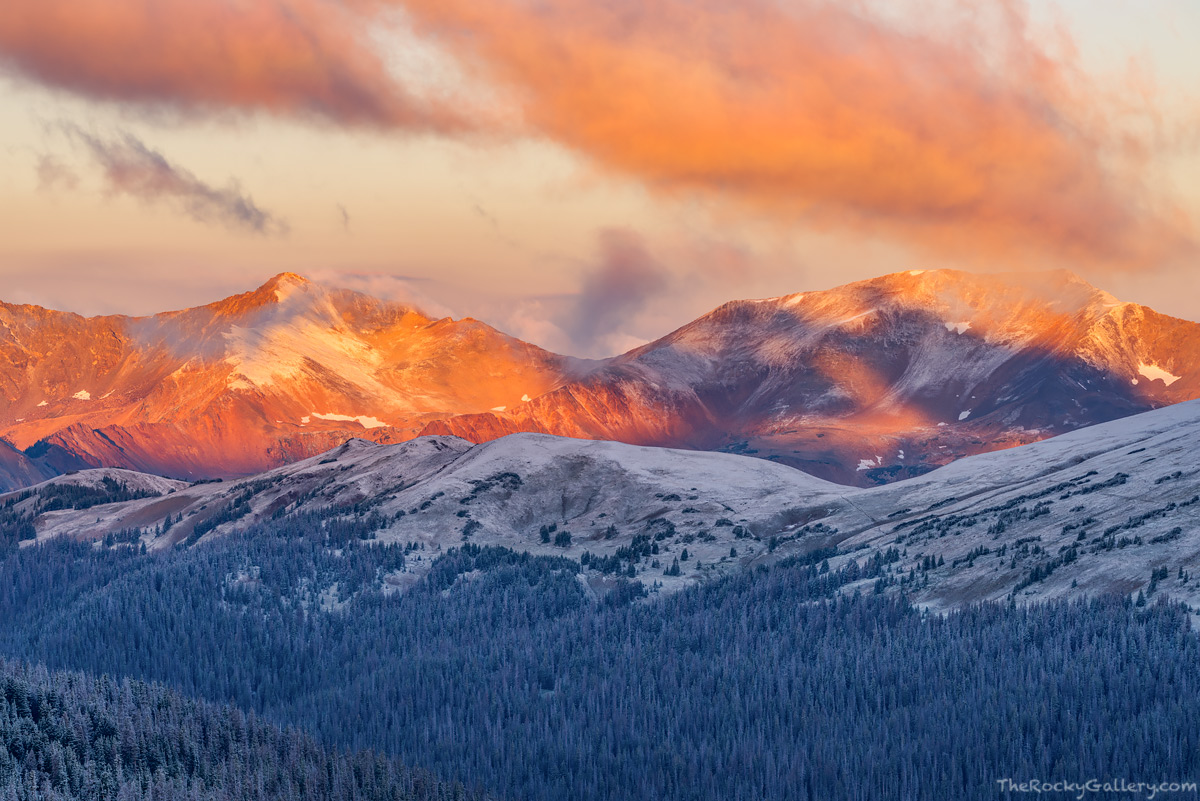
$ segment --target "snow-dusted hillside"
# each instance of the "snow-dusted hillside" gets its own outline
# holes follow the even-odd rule
[[[1200,561],[1200,401],[1189,401],[1014,449],[967,458],[916,479],[853,495],[856,513],[836,516],[847,536],[837,539],[841,551],[871,554],[896,546],[904,555],[895,569],[905,571],[930,555],[946,563],[928,574],[928,586],[911,590],[917,600],[935,607],[951,607],[965,600],[1004,598],[1016,588],[1021,600],[1057,597],[1078,593],[1133,592],[1148,587],[1154,570],[1168,574],[1155,583],[1158,591],[1200,606],[1200,574],[1185,581],[1179,572],[1196,572]]]
[[[1157,570],[1155,589],[1200,606],[1200,583],[1184,575],[1200,569],[1200,400],[1088,428],[1019,448],[967,458],[923,476],[872,490],[835,485],[773,462],[729,454],[671,450],[522,433],[476,446],[454,437],[425,437],[394,446],[353,439],[333,451],[244,480],[190,485],[121,471],[83,471],[0,499],[0,505],[14,498],[17,511],[34,508],[46,488],[74,482],[96,486],[104,477],[155,497],[41,512],[34,521],[39,540],[63,535],[98,540],[115,533],[136,537],[150,549],[182,547],[266,520],[282,526],[304,517],[322,526],[353,522],[375,541],[413,543],[430,555],[469,542],[588,559],[590,579],[600,584],[619,574],[671,589],[780,558],[828,559],[834,569],[852,561],[876,565],[861,590],[904,591],[919,603],[938,608],[1014,594],[1020,601],[1082,593],[1147,591]],[[427,560],[417,560],[398,586],[418,578]]]

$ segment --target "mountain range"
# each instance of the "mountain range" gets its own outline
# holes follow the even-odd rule
[[[584,361],[547,352],[474,320],[431,319],[416,309],[281,273],[258,289],[204,306],[146,317],[86,317],[34,307],[0,304],[0,488],[16,488],[83,467],[116,467],[188,480],[249,475],[326,452],[352,437],[387,444],[425,435],[454,436],[476,444],[519,432],[758,456],[843,484],[871,486],[924,473],[964,456],[1025,443],[1200,396],[1200,325],[1117,300],[1067,272],[982,275],[946,270],[897,273],[824,291],[727,304],[654,342],[604,361]]]
[[[997,776],[1193,776],[1200,619],[1200,481],[1195,325],[1118,301],[1069,274],[989,276],[936,272],[898,274],[822,292],[727,304],[664,338],[595,363],[548,353],[472,320],[433,320],[414,309],[280,275],[258,290],[207,306],[145,318],[83,317],[30,307],[2,306],[0,448],[0,624],[0,655],[45,667],[0,666],[0,796],[91,797],[329,797],[582,798],[990,798]],[[160,681],[190,696],[237,706],[210,707],[130,680]],[[305,744],[304,728],[337,752]]]
[[[42,541],[63,537],[118,546],[128,542],[161,552],[261,526],[314,532],[334,544],[349,538],[404,545],[419,552],[402,570],[385,578],[398,591],[420,581],[438,555],[469,543],[582,561],[590,590],[601,595],[622,576],[666,592],[789,558],[829,562],[835,570],[853,563],[875,567],[857,589],[907,592],[911,600],[939,610],[1017,595],[1023,601],[1086,595],[1127,594],[1153,586],[1157,572],[1169,573],[1171,596],[1200,610],[1200,584],[1184,578],[1200,560],[1200,472],[1193,457],[1200,447],[1200,401],[1191,401],[1007,450],[972,456],[913,479],[873,488],[848,488],[773,462],[739,455],[675,450],[520,433],[477,445],[456,437],[426,436],[392,446],[356,439],[317,456],[241,480],[190,483],[112,468],[79,471],[0,497],[3,528]]]

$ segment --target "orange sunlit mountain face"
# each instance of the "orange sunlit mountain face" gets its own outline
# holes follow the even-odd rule
[[[390,441],[413,435],[432,417],[506,407],[530,393],[541,394],[562,383],[567,360],[510,338],[476,321],[431,320],[411,309],[353,293],[327,289],[285,273],[255,291],[202,307],[145,318],[104,317],[91,319],[29,307],[4,306],[7,405],[0,424],[0,434],[21,449],[40,445],[80,457],[85,463],[114,464],[178,476],[243,474],[325,450],[352,434]]]
[[[453,434],[478,443],[519,431],[697,449],[723,449],[771,458],[843,483],[872,484],[914,475],[964,455],[1033,441],[1071,429],[1200,395],[1200,326],[1116,300],[1066,272],[1042,277],[909,271],[828,291],[730,303],[656,341],[604,362],[581,362],[544,351],[473,320],[432,320],[414,309],[282,274],[256,290],[205,306],[143,318],[88,318],[26,306],[2,306],[5,406],[0,412],[0,435],[19,450],[8,454],[14,476],[86,465],[112,465],[183,477],[241,475],[322,452],[351,436],[392,443],[424,434]]]

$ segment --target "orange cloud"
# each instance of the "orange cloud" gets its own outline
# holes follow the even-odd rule
[[[391,77],[379,54],[366,43],[366,17],[333,0],[6,0],[0,4],[0,63],[34,80],[96,98],[193,110],[243,110],[325,118],[348,124],[444,131],[462,130],[468,123],[452,109],[415,97]]]
[[[855,11],[855,5],[801,0],[784,5],[770,0],[647,0],[524,2],[517,0],[402,0],[423,32],[440,37],[481,73],[517,91],[529,126],[606,165],[669,192],[707,192],[783,221],[879,229],[922,244],[965,250],[1043,250],[1064,257],[1114,263],[1149,263],[1195,247],[1185,226],[1152,208],[1137,181],[1113,166],[1124,146],[1072,83],[1072,71],[1029,41],[1016,3],[997,2],[987,20],[961,21],[945,36],[907,34]]]
[[[398,19],[454,58],[469,77],[513,103],[524,133],[552,138],[610,171],[637,178],[661,193],[707,195],[733,209],[780,222],[885,235],[954,253],[1041,253],[1062,260],[1123,266],[1154,264],[1197,251],[1189,221],[1144,185],[1129,160],[1154,151],[1109,120],[1096,94],[1080,81],[1073,66],[1032,41],[1018,1],[958,2],[959,18],[910,31],[866,12],[864,4],[806,0],[353,0],[6,0],[0,7],[0,60],[36,80],[96,97],[198,108],[227,108],[324,117],[338,122],[458,134],[496,127],[498,119],[406,86],[388,70],[369,33]]]

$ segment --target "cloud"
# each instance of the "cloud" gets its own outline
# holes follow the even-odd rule
[[[1146,187],[1143,169],[1158,147],[1155,113],[1140,84],[1124,94],[1089,84],[1073,61],[1070,41],[1055,50],[1033,36],[1021,0],[910,0],[888,18],[877,4],[823,0],[552,0],[272,0],[256,3],[239,0],[8,0],[0,6],[0,61],[31,79],[100,99],[194,110],[262,111],[352,125],[460,136],[487,133],[550,138],[611,173],[632,177],[667,197],[705,197],[715,211],[805,228],[885,236],[937,252],[995,257],[1032,253],[1060,262],[1142,267],[1197,253],[1192,224],[1169,200]],[[383,31],[410,35],[450,60],[455,70],[511,106],[504,115],[487,114],[438,82],[393,69]]]
[[[429,317],[438,318],[455,316],[451,308],[433,297],[423,287],[438,283],[430,279],[379,272],[356,270],[325,269],[308,271],[304,277],[328,287],[355,291],[380,299],[408,306]]]
[[[285,234],[288,230],[287,223],[261,208],[234,183],[224,188],[216,188],[204,182],[188,171],[178,166],[131,134],[124,133],[111,140],[102,139],[75,126],[62,126],[72,139],[84,145],[102,172],[107,189],[112,193],[132,196],[147,202],[168,201],[197,222],[222,224],[230,228],[262,234]]]
[[[666,268],[654,259],[642,238],[634,232],[623,229],[609,229],[599,233],[600,259],[593,269],[584,276],[583,284],[576,302],[558,324],[571,338],[579,352],[592,353],[615,335],[620,335],[622,327],[655,296],[669,287],[670,279]]]
[[[465,117],[437,98],[423,97],[394,80],[380,52],[371,46],[367,24],[382,10],[377,4],[347,0],[152,0],[6,0],[0,6],[0,66],[39,82],[97,99],[199,112],[232,110],[324,119],[350,125],[446,132],[469,128]]]
[[[36,169],[40,188],[49,191],[60,189],[75,189],[79,183],[79,177],[74,170],[53,155],[44,154],[39,156]]]
[[[1033,43],[1018,2],[990,3],[991,14],[962,14],[940,32],[904,31],[852,4],[799,0],[784,5],[771,0],[638,0],[475,3],[468,0],[404,0],[420,31],[440,38],[475,69],[516,92],[529,126],[614,171],[633,176],[668,194],[702,194],[783,223],[881,232],[936,249],[999,252],[1040,250],[1061,258],[1146,263],[1196,249],[1189,228],[1116,163],[1137,151],[1101,113],[1101,98],[1082,83],[1071,64]]]
[[[478,201],[472,201],[471,207],[473,212],[495,229],[499,229],[499,220],[491,213]]]
[[[343,204],[337,202],[336,206],[343,229],[349,232],[350,224],[350,216],[347,210]]]

